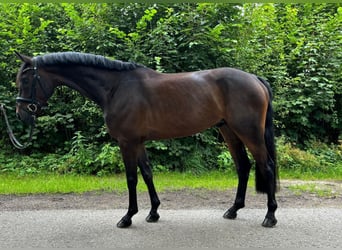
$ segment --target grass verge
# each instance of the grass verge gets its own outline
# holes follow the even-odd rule
[[[122,193],[127,191],[126,178],[124,174],[119,174],[101,177],[84,175],[69,175],[47,174],[40,174],[20,176],[12,174],[2,174],[0,177],[0,194],[16,194],[73,193],[82,193],[91,191],[108,192],[115,192]],[[201,188],[211,190],[219,190],[236,189],[238,180],[234,172],[211,171],[203,174],[199,174],[172,172],[158,172],[154,174],[154,181],[158,192],[169,190],[178,190],[186,188],[191,189],[196,189]],[[295,192],[311,192],[325,196],[330,191],[313,188],[313,184],[309,184],[293,185],[289,188]],[[300,180],[333,180],[329,176],[315,175],[302,173]],[[280,173],[281,179],[299,179],[290,172],[283,171]],[[139,192],[147,191],[147,189],[140,175],[137,188]],[[252,171],[248,185],[254,187],[254,173]]]
[[[81,193],[90,191],[125,192],[127,189],[126,182],[126,178],[124,174],[120,174],[102,177],[90,176],[46,174],[30,175],[22,176],[22,177],[10,174],[3,175],[0,175],[0,194],[24,194],[47,193]],[[195,175],[190,173],[179,173],[175,172],[171,173],[158,173],[154,174],[154,181],[158,191],[171,190],[177,190],[187,188],[202,188],[212,190],[224,190],[231,187],[232,188],[237,186],[237,177],[233,174],[228,174],[216,171],[199,175]],[[138,191],[148,191],[141,177],[139,176],[138,186],[137,187]]]

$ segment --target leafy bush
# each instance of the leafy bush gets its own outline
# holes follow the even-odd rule
[[[219,170],[229,171],[233,171],[235,168],[234,162],[232,158],[230,153],[229,152],[226,147],[222,150],[222,152],[218,155],[217,159],[218,167]]]
[[[151,141],[146,144],[147,151],[153,167],[159,170],[170,171],[176,170],[177,171],[187,172],[189,171],[198,173],[218,168],[217,158],[221,150],[221,144],[218,140],[218,131],[213,128],[202,133],[185,138],[159,141]]]
[[[295,146],[289,142],[286,142],[283,137],[278,140],[277,146],[278,156],[278,165],[280,169],[288,170],[293,171],[293,176],[301,177],[300,176],[301,173],[311,173],[317,175],[321,175],[342,176],[342,145],[332,145],[328,146],[320,142],[315,141],[311,141],[310,146],[304,149]]]
[[[162,72],[180,72],[219,67],[235,67],[268,78],[274,91],[275,123],[277,136],[285,136],[279,143],[278,155],[280,168],[300,170],[305,165],[310,169],[334,169],[339,161],[336,148],[328,143],[339,144],[341,133],[342,111],[341,58],[340,23],[342,12],[342,5],[325,3],[317,4],[252,3],[238,4],[186,3],[170,4],[126,3],[119,4],[103,3],[69,3],[9,4],[1,3],[0,8],[0,39],[2,43],[0,49],[0,102],[6,104],[14,132],[21,141],[27,139],[26,127],[15,118],[15,98],[17,91],[14,82],[20,63],[13,54],[14,50],[30,55],[62,51],[76,51],[94,53],[126,61],[135,61]],[[34,136],[33,147],[19,154],[5,153],[11,150],[4,123],[0,122],[1,171],[21,171],[25,173],[47,171],[103,175],[109,173],[123,171],[119,149],[115,144],[108,144],[110,139],[104,127],[102,111],[93,103],[74,91],[61,86],[50,100],[46,116],[40,117]],[[187,138],[146,143],[154,170],[165,171],[174,170],[200,172],[217,168],[227,170],[233,166],[230,156],[219,140],[218,132],[214,129]],[[328,142],[325,150],[317,141]]]
[[[101,176],[116,173],[124,172],[124,168],[120,152],[118,146],[107,143],[96,147],[84,138],[80,132],[73,137],[72,150],[66,154],[33,154],[30,156],[16,153],[14,157],[12,152],[0,151],[0,173],[15,173],[19,175],[36,174],[51,172],[63,174],[71,174],[96,175]],[[342,178],[342,145],[329,145],[316,141],[312,141],[306,149],[300,148],[287,141],[282,137],[277,139],[278,165],[280,172],[286,171],[287,175],[300,179],[302,174],[325,178]],[[172,146],[168,146],[168,141],[152,142],[148,149],[154,171],[172,171],[191,172],[195,174],[210,170],[219,170],[231,173],[235,173],[235,166],[231,157],[227,149],[223,144],[219,143],[215,146],[215,154],[204,153],[207,149],[196,146],[190,149],[188,148],[182,151],[172,151]],[[173,154],[171,158],[169,153]]]
[[[197,3],[162,4],[133,3],[129,4],[103,4],[51,3],[25,4],[1,4],[0,38],[3,42],[0,48],[0,100],[10,107],[10,119],[18,135],[25,135],[25,128],[14,118],[14,99],[17,91],[14,85],[15,76],[20,64],[14,55],[13,50],[32,55],[61,51],[78,51],[99,54],[127,61],[133,60],[163,72],[179,72],[221,67],[236,67],[269,79],[274,90],[275,122],[278,135],[284,135],[294,142],[304,144],[306,140],[319,140],[337,143],[341,132],[342,107],[341,68],[341,48],[339,33],[342,10],[341,5],[324,3],[318,4],[273,4],[269,3],[261,4],[248,3],[244,4],[219,4]],[[75,131],[81,131],[87,137],[100,144],[105,143],[108,138],[103,132],[103,122],[101,110],[76,92],[61,87],[50,100],[49,117],[42,118],[42,124],[38,125],[41,132],[36,134],[38,139],[34,145],[37,151],[70,151],[71,144],[63,141],[70,141]],[[0,140],[6,140],[6,133],[0,133]],[[4,123],[0,123],[0,130],[5,132]]]
[[[69,153],[64,156],[65,162],[62,166],[64,166],[57,171],[76,173],[79,174],[87,174],[96,175],[100,176],[108,174],[116,173],[124,171],[124,167],[118,146],[113,146],[107,143],[102,146],[96,146],[95,144],[89,143],[87,139],[78,131],[73,138],[72,147]]]

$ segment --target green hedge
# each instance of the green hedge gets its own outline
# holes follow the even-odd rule
[[[10,4],[0,3],[0,10],[0,102],[6,104],[13,129],[21,140],[25,140],[26,129],[15,117],[14,109],[17,92],[14,82],[20,63],[13,54],[15,50],[31,56],[48,52],[75,51],[94,53],[126,61],[135,61],[162,72],[180,72],[227,66],[239,68],[266,78],[270,81],[274,92],[275,124],[276,134],[305,149],[306,142],[317,141],[338,144],[340,138],[342,114],[341,30],[342,10],[341,4],[320,3],[290,4],[258,4],[254,3],[236,4],[182,3],[177,4],[117,3],[68,3]],[[36,153],[56,153],[64,163],[70,157],[69,161],[60,171],[85,171],[81,165],[86,165],[89,173],[121,171],[121,167],[109,167],[118,162],[117,157],[109,161],[104,155],[111,154],[107,145],[111,140],[106,132],[101,112],[97,106],[75,92],[64,87],[58,89],[50,101],[50,107],[46,115],[39,118],[32,147],[23,153],[34,158]],[[221,152],[222,145],[218,143],[219,135],[214,128],[202,134],[182,139],[147,143],[151,159],[156,168],[170,170],[187,170],[193,167],[206,169],[223,168],[224,162],[229,162]],[[12,152],[4,124],[0,122],[0,151]],[[90,163],[75,151],[92,156]]]
[[[10,155],[0,152],[0,173],[12,173],[20,175],[48,173],[67,174],[95,175],[100,176],[110,175],[116,173],[124,172],[124,168],[118,146],[111,144],[105,144],[96,147],[92,144],[88,143],[80,133],[77,133],[72,142],[72,149],[67,154],[32,154],[29,156],[22,154]],[[306,177],[311,175],[317,178],[331,178],[335,179],[342,178],[342,146],[324,144],[313,140],[309,149],[305,150],[299,148],[292,144],[285,141],[284,138],[278,138],[277,142],[278,154],[278,164],[280,171],[286,171],[287,175],[299,178],[305,173]],[[212,170],[218,170],[228,172],[235,172],[235,167],[232,159],[226,148],[223,144],[218,144],[216,153],[203,153],[206,149],[198,147],[183,149],[183,151],[175,151],[175,148],[170,147],[166,144],[154,145],[154,148],[158,147],[162,152],[149,154],[151,159],[154,172],[159,171],[175,171],[190,172],[194,174]]]

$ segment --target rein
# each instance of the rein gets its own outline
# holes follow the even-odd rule
[[[27,103],[25,111],[29,113],[32,117],[33,118],[33,122],[31,125],[29,133],[29,137],[28,141],[24,144],[20,143],[17,138],[16,138],[10,125],[9,122],[4,105],[5,104],[0,104],[0,108],[4,116],[5,121],[7,128],[7,130],[10,140],[15,148],[20,149],[24,149],[28,147],[31,142],[33,138],[33,133],[35,126],[36,114],[38,110],[42,108],[42,106],[36,98],[36,84],[38,83],[46,97],[46,94],[42,85],[40,81],[40,75],[39,77],[37,66],[35,61],[35,64],[33,68],[27,68],[24,72],[28,70],[33,70],[34,72],[33,77],[34,75],[34,79],[32,83],[31,92],[31,97],[29,98],[20,97],[20,96],[16,98],[16,102],[19,103]]]
[[[31,126],[29,134],[29,139],[25,144],[21,144],[16,138],[10,125],[9,122],[4,105],[5,104],[1,104],[0,107],[1,110],[4,116],[5,121],[7,128],[7,130],[10,140],[15,148],[23,150],[22,149],[26,149],[31,142],[33,137],[33,133],[35,125],[35,122],[33,122],[33,124]],[[33,116],[34,118],[33,120],[35,121],[35,116]]]

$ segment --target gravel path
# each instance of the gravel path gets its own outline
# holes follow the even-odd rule
[[[123,209],[127,208],[128,200],[128,195],[126,192],[121,194],[117,193],[100,192],[89,192],[82,194],[51,194],[47,195],[43,194],[33,195],[0,195],[0,211],[36,210],[63,209]],[[342,208],[342,182],[316,181],[287,181],[285,180],[281,182],[281,189],[277,194],[277,199],[279,208],[284,207],[298,208],[299,207],[329,207]],[[208,208],[224,210],[228,208],[234,200],[235,196],[235,189],[230,189],[226,191],[213,191],[202,189],[185,189],[176,191],[168,191],[159,193],[159,197],[161,201],[160,209],[203,209]],[[254,188],[248,188],[246,200],[246,208],[266,208],[266,195],[255,193]],[[139,209],[146,209],[150,208],[149,198],[147,192],[138,193],[138,199]],[[316,192],[306,192],[295,190],[291,187],[304,184],[309,185]]]

